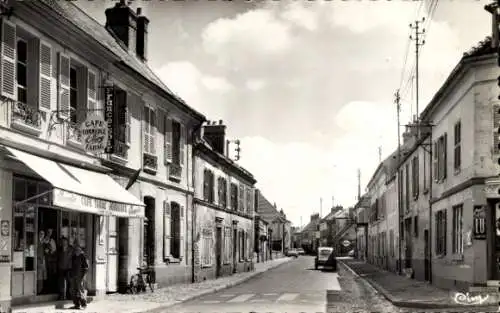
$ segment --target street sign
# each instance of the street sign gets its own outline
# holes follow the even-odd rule
[[[343,246],[346,247],[347,247],[351,244],[349,240],[344,240],[342,243]]]

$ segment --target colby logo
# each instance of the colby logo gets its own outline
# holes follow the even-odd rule
[[[465,293],[456,293],[454,297],[454,299],[455,303],[465,305],[479,305],[485,302],[489,297],[489,295],[484,295],[486,296],[479,295],[473,296],[469,294],[469,292]]]

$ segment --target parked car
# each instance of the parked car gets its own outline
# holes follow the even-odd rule
[[[286,255],[290,257],[295,257],[296,259],[299,255],[297,250],[295,249],[291,249],[289,250],[288,250]]]
[[[304,249],[300,248],[298,248],[297,251],[299,255],[305,255],[305,253]]]
[[[324,269],[329,268],[333,270],[333,271],[337,271],[337,262],[336,257],[334,251],[334,249],[330,247],[320,247],[319,246],[317,255],[315,259],[315,269],[317,270],[320,266]]]

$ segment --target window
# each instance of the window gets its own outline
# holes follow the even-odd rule
[[[127,101],[127,92],[115,86],[114,99],[113,116],[115,125],[113,130],[115,135],[114,138],[115,141],[114,154],[126,159],[128,155],[127,152],[128,146],[126,145],[130,144],[130,127],[131,117],[128,110]],[[94,74],[89,73],[89,81],[95,79]],[[152,139],[150,135],[148,139],[150,143],[154,143],[154,132]],[[152,122],[155,123],[156,119],[153,112]],[[89,97],[89,106],[95,105],[91,101]],[[151,113],[149,113],[149,118],[151,118]],[[151,150],[151,144],[149,148]],[[89,92],[90,94],[90,87]]]
[[[175,258],[179,259],[181,256],[181,219],[182,211],[181,207],[178,203],[172,202],[171,205],[171,224],[170,229],[171,233],[170,238],[170,254]]]
[[[165,159],[166,163],[171,163],[180,166],[184,166],[185,156],[185,130],[184,126],[180,123],[169,118],[165,118]]]
[[[246,192],[246,213],[247,213],[251,214],[253,212],[252,205],[252,199],[253,199],[251,195],[251,191],[252,191],[250,187],[247,187],[245,188]]]
[[[446,255],[446,234],[447,218],[447,214],[446,210],[442,210],[437,212],[436,213],[435,219],[436,231],[436,254],[439,255]]]
[[[455,124],[454,129],[454,168],[455,172],[459,171],[461,167],[461,123],[460,121]]]
[[[412,160],[412,194],[414,199],[418,198],[419,192],[419,160],[418,156],[414,156]]]
[[[73,123],[77,123],[78,103],[78,93],[77,74],[77,70],[75,66],[71,66],[70,69],[70,121]]]
[[[463,207],[462,205],[458,205],[453,207],[453,231],[452,252],[455,254],[463,255]]]
[[[201,245],[201,260],[202,266],[211,266],[212,264],[212,252],[214,248],[213,245],[213,233],[211,229],[210,228],[206,228],[202,230]]]
[[[156,115],[154,109],[151,107],[146,105],[144,108],[144,152],[145,152],[151,155],[156,155],[155,144]]]
[[[219,177],[218,180],[218,202],[221,207],[226,208],[227,206],[227,182],[225,178],[221,177]]]
[[[231,195],[230,193],[231,199],[231,209],[235,211],[239,210],[238,209],[238,188],[237,184],[233,183],[231,183]]]
[[[232,246],[231,229],[230,227],[226,227],[225,229],[224,240],[224,254],[223,252],[224,260],[224,264],[229,264],[231,259]]]
[[[240,184],[239,186],[238,203],[238,210],[242,212],[245,212],[245,198],[244,188],[245,188],[243,184]]]
[[[434,161],[434,180],[438,182],[446,179],[447,175],[447,135],[446,133],[439,138],[434,144],[434,148],[433,152],[434,158],[433,163]]]
[[[414,237],[418,237],[419,235],[419,229],[418,220],[418,216],[414,216]]]
[[[244,261],[246,257],[246,252],[245,254],[246,248],[246,246],[245,241],[246,243],[245,237],[246,235],[244,230],[241,230],[240,233],[240,239],[239,237],[240,244],[239,249],[240,247],[239,255],[240,253],[239,257],[240,261]]]
[[[28,59],[27,43],[24,39],[18,38],[17,41],[17,58],[16,67],[17,91],[18,101],[24,104],[27,104],[28,100],[27,92],[27,88],[28,76],[27,77]]]

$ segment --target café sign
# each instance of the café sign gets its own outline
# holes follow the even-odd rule
[[[80,130],[84,147],[87,152],[98,153],[103,153],[108,143],[108,127],[107,123],[104,118],[98,115],[89,115],[86,119],[80,126]]]

